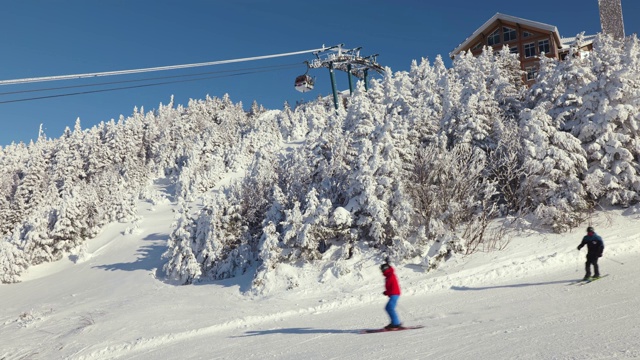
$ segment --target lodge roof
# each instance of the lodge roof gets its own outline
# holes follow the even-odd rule
[[[450,53],[450,56],[453,57],[472,42],[479,35],[484,32],[497,21],[500,20],[518,24],[533,28],[549,31],[555,36],[558,44],[562,44],[564,49],[564,43],[560,37],[559,32],[556,26],[529,20],[501,13],[497,13],[488,20],[463,42]]]

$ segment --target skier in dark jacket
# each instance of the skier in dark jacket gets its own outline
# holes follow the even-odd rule
[[[385,263],[380,266],[381,270],[386,279],[385,284],[385,290],[383,294],[389,297],[389,299],[385,309],[391,319],[391,323],[384,328],[386,329],[394,329],[401,328],[402,325],[396,312],[395,309],[398,300],[401,293],[398,281],[393,267],[392,267],[387,263]]]
[[[604,248],[604,244],[602,238],[598,235],[594,231],[593,227],[589,226],[587,229],[587,235],[583,237],[581,244],[576,248],[579,250],[586,245],[588,249],[588,252],[586,256],[586,262],[585,264],[586,272],[584,280],[589,280],[591,277],[591,265],[593,265],[594,271],[594,278],[599,278],[600,276],[599,268],[598,263],[598,258],[602,256]]]

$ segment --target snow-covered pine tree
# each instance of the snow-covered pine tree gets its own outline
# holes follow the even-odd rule
[[[298,129],[299,126],[294,119],[294,114],[288,102],[284,102],[283,109],[278,115],[277,120],[280,127],[280,132],[284,140],[289,141],[292,139],[296,138],[300,135]]]
[[[332,208],[331,200],[326,199],[318,200],[318,194],[314,187],[307,194],[304,204],[301,206],[299,202],[294,202],[292,208],[284,211],[285,217],[281,223],[282,227],[282,242],[285,247],[282,255],[293,260],[303,259],[307,261],[321,259],[321,253],[327,248],[327,241],[333,238],[329,226],[329,215]]]
[[[447,146],[452,147],[457,143],[455,129],[459,126],[461,113],[461,96],[463,87],[463,83],[456,72],[450,71],[444,78],[442,82],[443,89],[442,104],[442,114],[437,132],[434,137],[445,136],[447,140]]]
[[[346,129],[350,132],[349,157],[352,164],[347,182],[350,187],[346,191],[348,201],[346,207],[355,217],[354,223],[358,228],[364,239],[378,245],[388,241],[387,245],[391,244],[390,239],[385,239],[383,226],[386,216],[386,207],[376,195],[376,181],[374,173],[375,169],[371,167],[370,160],[374,155],[373,134],[381,124],[384,111],[379,110],[380,106],[374,105],[369,98],[369,94],[362,92],[357,92],[351,102],[345,122]],[[377,215],[375,219],[372,214]]]
[[[504,113],[499,104],[497,99],[488,86],[490,82],[488,79],[495,74],[491,71],[494,61],[494,56],[490,49],[486,48],[480,56],[475,57],[469,52],[458,55],[454,60],[451,77],[461,84],[459,101],[455,106],[454,113],[445,115],[448,119],[441,130],[449,137],[449,146],[457,144],[469,144],[487,151],[495,148],[499,139],[504,123]],[[496,89],[499,86],[496,80]]]
[[[286,197],[278,185],[276,184],[273,190],[273,201],[264,219],[261,236],[258,242],[257,251],[257,262],[258,264],[252,285],[253,290],[257,292],[261,292],[269,281],[268,279],[271,272],[282,259],[282,254],[284,246],[279,230],[283,228],[282,223],[285,215],[284,208],[291,202]]]
[[[307,139],[316,137],[320,133],[324,131],[330,123],[336,123],[335,118],[343,118],[342,109],[337,112],[332,110],[329,110],[321,104],[317,103],[311,103],[313,104],[308,104],[301,109],[303,118],[306,124],[306,132],[298,139],[305,138]],[[295,112],[299,112],[297,108]]]
[[[50,232],[50,236],[55,243],[56,248],[64,252],[68,252],[81,246],[85,241],[90,232],[86,223],[85,213],[86,214],[85,202],[90,201],[94,201],[94,199],[88,199],[77,193],[74,189],[70,194],[63,194],[58,208],[51,214],[52,218],[52,228]]]
[[[584,40],[584,32],[577,35],[575,44],[570,49],[566,59],[558,64],[555,68],[553,73],[548,73],[548,76],[557,78],[548,80],[543,74],[539,74],[538,79],[541,81],[550,83],[552,87],[557,83],[563,91],[549,89],[545,89],[549,95],[542,98],[547,100],[554,106],[547,111],[554,121],[562,130],[571,131],[577,124],[581,120],[577,113],[583,106],[583,92],[596,80],[587,57],[581,56],[581,52],[580,48],[583,44]],[[556,94],[560,94],[560,97],[550,97]]]
[[[347,155],[349,151],[348,145],[343,128],[344,117],[340,116],[331,116],[328,121],[328,125],[321,132],[307,138],[305,142],[304,153],[307,157],[306,164],[302,165],[310,172],[308,181],[317,189],[320,195],[329,199],[334,203],[343,203],[345,198],[346,178],[349,168],[347,161]]]
[[[412,63],[409,76],[413,85],[412,90],[412,103],[407,116],[406,121],[410,130],[409,134],[409,138],[412,143],[417,144],[432,136],[437,132],[443,109],[443,86],[446,75],[446,69],[441,57],[437,56],[432,67],[428,60],[423,58],[419,65],[415,60]]]
[[[636,53],[624,51],[626,44],[634,48],[634,40],[619,41],[601,33],[594,42],[594,49],[588,60],[595,79],[581,90],[583,104],[576,112],[576,118],[572,123],[571,132],[580,139],[587,154],[589,168],[585,181],[588,189],[594,197],[604,199],[607,204],[627,206],[640,201],[640,166],[638,162],[640,155],[640,142],[639,137],[640,119],[638,115],[638,88],[628,87],[628,80],[639,77],[637,45],[635,47]]]
[[[294,201],[291,208],[284,210],[284,220],[278,224],[282,229],[282,242],[286,250],[283,256],[291,260],[296,260],[300,255],[300,250],[298,247],[297,237],[300,232],[303,225],[303,217],[300,203],[298,201]]]
[[[82,132],[80,126],[80,120],[77,118],[73,133],[67,126],[62,137],[56,140],[52,153],[51,163],[52,175],[61,196],[65,194],[70,194],[76,183],[87,178],[84,172],[85,166],[85,161],[82,157],[80,150],[82,146]]]
[[[0,283],[8,284],[20,282],[20,276],[28,267],[28,262],[25,258],[25,253],[12,242],[7,239],[0,238]]]
[[[587,194],[580,180],[581,175],[586,171],[587,161],[579,140],[570,134],[559,130],[555,127],[552,119],[546,112],[550,105],[544,103],[531,110],[524,110],[521,115],[520,122],[520,130],[524,162],[523,165],[525,176],[521,183],[520,196],[528,200],[528,204],[543,224],[549,225],[557,232],[563,232],[577,226],[583,221],[590,206],[587,200]]]
[[[280,261],[280,255],[281,251],[280,246],[279,234],[276,229],[276,226],[273,222],[269,221],[263,228],[258,248],[259,264],[252,282],[252,288],[254,292],[259,293],[263,291],[268,282],[269,275]]]
[[[168,262],[162,267],[168,279],[176,281],[182,285],[190,284],[202,274],[201,268],[193,252],[192,246],[194,241],[194,227],[189,214],[187,203],[182,202],[178,205],[180,209],[175,228],[169,237],[167,249],[163,255],[163,258],[168,258]]]
[[[2,172],[4,173],[0,173],[0,238],[5,235],[9,234],[10,224],[9,220],[11,216],[10,201],[14,188],[14,183],[13,178],[10,173],[6,173]],[[0,153],[0,159],[2,156]]]
[[[198,217],[195,222],[193,245],[193,250],[197,261],[201,266],[203,276],[208,276],[209,272],[220,257],[224,244],[214,241],[214,238],[218,229],[215,228],[214,213],[217,209],[212,205],[206,203],[200,211]]]
[[[52,207],[44,207],[39,211],[29,216],[21,226],[19,231],[21,242],[20,248],[24,251],[28,260],[31,265],[36,265],[42,263],[56,261],[61,259],[63,254],[63,246],[52,237],[51,233],[55,219],[55,214],[56,210]]]
[[[399,174],[399,178],[405,178],[404,172],[407,167],[406,165],[412,162],[416,145],[420,143],[420,138],[423,136],[415,132],[420,130],[411,121],[410,116],[414,107],[415,101],[412,91],[413,86],[411,77],[405,72],[398,72],[393,74],[389,71],[386,78],[381,84],[383,87],[384,99],[381,104],[384,104],[385,127],[387,127],[386,136],[389,136],[389,144],[394,145],[384,150],[386,154],[396,158],[393,160],[398,168]],[[391,81],[386,79],[391,77]]]
[[[9,230],[22,223],[24,219],[39,211],[40,205],[49,197],[47,196],[48,184],[51,180],[47,172],[48,164],[48,143],[38,142],[36,144],[32,144],[29,149],[30,156],[24,160],[23,168],[18,170],[16,179],[17,181],[13,195],[10,201],[10,212],[5,220]],[[52,195],[57,197],[57,194]]]
[[[523,81],[524,73],[517,55],[511,53],[508,46],[504,46],[501,51],[494,53],[485,71],[488,90],[496,100],[506,123],[510,126],[514,126],[519,113],[523,107],[523,102],[527,88]],[[499,133],[498,138],[503,137]]]
[[[263,106],[258,104],[256,100],[253,100],[250,110],[248,115],[251,117],[257,118],[263,113],[266,111]]]
[[[232,197],[228,199],[224,193],[220,193],[215,199],[215,203],[209,208],[205,208],[206,214],[202,214],[197,223],[196,240],[197,257],[203,268],[203,275],[215,279],[229,278],[244,273],[255,258],[255,247],[250,241],[250,234],[244,218],[241,213],[241,209],[238,200]]]
[[[350,144],[350,148],[358,151],[354,158],[351,172],[348,177],[349,188],[347,192],[349,200],[346,207],[354,216],[354,224],[364,239],[376,247],[391,247],[394,243],[406,241],[409,234],[408,230],[411,225],[411,207],[402,182],[404,174],[403,163],[398,147],[401,142],[396,143],[394,136],[397,135],[395,125],[401,118],[393,104],[385,105],[366,100],[377,92],[382,93],[383,84],[373,83],[371,94],[362,95],[361,99],[354,99],[353,106],[348,109],[348,117],[354,126]]]
[[[266,212],[270,205],[273,186],[277,183],[277,169],[278,163],[276,154],[267,152],[260,151],[255,154],[254,159],[247,171],[247,175],[243,180],[241,184],[239,193],[241,210],[243,217],[252,231],[253,232],[262,227],[262,222]]]
[[[538,104],[545,102],[552,104],[554,107],[560,105],[559,100],[565,90],[565,85],[563,77],[559,75],[558,67],[568,65],[563,62],[559,62],[555,59],[544,56],[539,58],[537,75],[534,82],[526,96],[527,102],[527,108],[531,109]],[[557,123],[556,114],[551,115]]]

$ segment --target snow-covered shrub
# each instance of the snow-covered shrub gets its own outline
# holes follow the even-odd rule
[[[458,145],[449,150],[443,145],[447,142],[443,140],[418,150],[412,174],[407,183],[420,223],[425,225],[425,236],[430,242],[421,246],[428,248],[424,252],[433,254],[429,247],[438,247],[437,254],[466,253],[472,252],[483,243],[489,221],[497,215],[497,209],[493,199],[496,192],[496,183],[484,177],[484,172],[486,165],[486,157],[485,153],[466,144]]]
[[[25,253],[11,242],[9,240],[2,239],[0,242],[0,283],[15,283],[19,282],[20,276],[28,267],[29,261],[24,257]]]

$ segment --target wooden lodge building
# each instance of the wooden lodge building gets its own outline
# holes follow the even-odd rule
[[[538,58],[543,55],[549,57],[559,59],[564,59],[576,41],[576,37],[568,38],[561,38],[557,27],[551,25],[503,14],[497,13],[450,53],[451,58],[462,52],[469,51],[477,56],[482,52],[485,46],[491,47],[497,52],[507,45],[512,53],[518,54],[522,68],[526,73],[526,84],[531,85],[534,81],[538,68]],[[580,50],[590,51],[595,34],[583,38]]]

